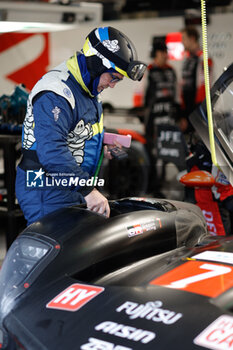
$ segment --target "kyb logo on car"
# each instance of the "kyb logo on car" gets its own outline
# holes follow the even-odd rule
[[[73,284],[70,286],[50,301],[46,306],[48,308],[70,311],[76,311],[79,309],[99,294],[104,291],[104,288],[100,287],[80,284]]]

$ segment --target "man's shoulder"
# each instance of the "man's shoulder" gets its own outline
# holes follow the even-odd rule
[[[168,63],[163,67],[167,70],[169,70],[175,73],[175,70],[171,64]]]
[[[72,91],[69,85],[69,74],[67,69],[65,65],[63,64],[62,64],[47,72],[36,84],[33,88],[30,95],[31,95],[32,100],[38,94],[43,92],[44,91],[49,91],[54,93],[64,98],[68,101],[72,108],[73,110],[75,106],[75,99]]]

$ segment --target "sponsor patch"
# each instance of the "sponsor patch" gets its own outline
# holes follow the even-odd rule
[[[186,291],[211,297],[216,297],[224,292],[233,286],[233,274],[232,267],[225,265],[216,264],[210,263],[204,263],[200,261],[189,261],[178,267],[151,281],[150,284],[155,285],[161,285],[169,288],[180,289]]]
[[[70,311],[76,311],[79,309],[99,294],[104,291],[104,288],[102,287],[93,286],[81,284],[73,284],[67,288],[49,302],[46,306],[48,308]]]
[[[67,96],[69,98],[71,98],[72,94],[70,89],[68,88],[64,88],[63,91],[66,97]]]
[[[143,234],[143,230],[141,225],[139,224],[137,225],[127,227],[128,235],[128,237],[132,237],[138,235]]]
[[[207,260],[219,262],[231,264],[233,264],[233,253],[229,252],[215,251],[205,251],[201,253],[193,256],[192,257],[192,258],[200,260]]]
[[[212,323],[194,339],[194,343],[197,345],[205,347],[209,349],[220,350],[228,350],[226,349],[232,350],[233,348],[233,317],[231,316],[226,315],[222,315]]]
[[[145,223],[137,224],[132,226],[128,226],[127,229],[128,233],[128,237],[131,237],[142,234],[148,231],[156,230],[156,220],[158,221],[157,223],[161,228],[161,220],[157,218],[155,220],[151,220]]]

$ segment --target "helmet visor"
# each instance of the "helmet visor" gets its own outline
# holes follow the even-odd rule
[[[129,65],[127,71],[128,76],[133,80],[141,80],[146,70],[147,66],[145,63],[138,61],[131,61]]]

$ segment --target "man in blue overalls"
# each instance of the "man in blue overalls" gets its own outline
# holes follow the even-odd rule
[[[108,201],[94,186],[89,180],[94,176],[100,157],[103,139],[103,125],[102,104],[98,97],[99,93],[108,87],[112,88],[126,76],[135,81],[141,79],[146,68],[145,64],[137,60],[137,54],[133,44],[124,34],[112,27],[95,28],[87,37],[82,50],[43,76],[36,84],[29,95],[25,120],[23,125],[22,144],[23,157],[17,169],[16,184],[16,195],[28,225],[56,209],[82,203],[86,203],[88,209],[109,216],[110,212]],[[106,156],[110,157],[109,151],[105,150]]]

